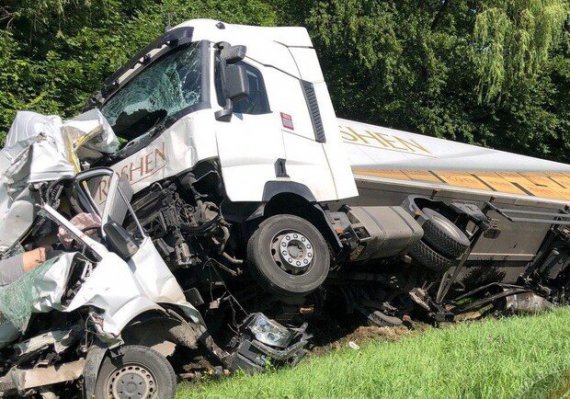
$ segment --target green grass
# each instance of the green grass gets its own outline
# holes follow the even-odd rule
[[[221,381],[182,385],[177,394],[178,399],[201,398],[361,398],[520,398],[559,397],[562,390],[569,398],[570,356],[570,309],[564,308],[549,313],[531,317],[519,317],[460,324],[449,328],[435,329],[391,343],[370,342],[357,351],[348,348],[335,351],[323,356],[306,359],[295,368],[284,369],[255,376],[236,376]]]

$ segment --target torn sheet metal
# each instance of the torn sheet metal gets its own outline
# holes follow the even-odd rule
[[[192,306],[188,303],[182,290],[176,279],[168,267],[164,262],[150,238],[146,237],[136,253],[128,262],[135,278],[139,283],[147,296],[157,303],[165,303],[174,304],[184,311],[185,315],[190,318],[196,323],[203,323],[200,313]]]
[[[128,263],[112,252],[107,252],[69,304],[63,311],[70,312],[81,307],[90,305],[103,311],[103,319],[102,332],[115,336],[119,336],[124,327],[137,316],[149,310],[164,311],[159,304],[164,303],[177,305],[195,322],[200,322],[201,318],[198,311],[187,302],[181,289],[174,277],[154,247],[151,239],[147,237],[140,246],[139,250]]]
[[[106,334],[108,338],[118,337],[123,328],[135,317],[149,310],[164,310],[159,304],[167,303],[175,305],[195,322],[202,322],[199,312],[187,302],[181,288],[157,251],[151,239],[146,236],[140,244],[137,251],[128,262],[109,250],[80,231],[69,221],[48,205],[42,207],[54,221],[65,228],[100,257],[92,272],[63,311],[70,312],[84,306],[92,306],[103,311],[101,315],[103,319],[101,333]],[[118,179],[116,174],[112,180]]]
[[[21,391],[32,388],[40,387],[46,385],[46,380],[53,384],[74,381],[82,376],[85,365],[85,359],[81,358],[71,362],[61,364],[56,366],[40,367],[29,369],[14,369],[8,374],[12,379],[16,388]]]
[[[30,227],[36,215],[34,205],[38,200],[35,193],[29,189],[29,184],[74,176],[79,170],[79,159],[96,159],[104,153],[114,153],[119,147],[118,139],[99,110],[92,110],[64,122],[59,116],[47,116],[27,111],[18,112],[6,138],[5,145],[0,152],[0,217],[3,222],[0,226],[0,252],[4,252],[20,238]]]
[[[90,305],[103,311],[101,315],[103,319],[102,332],[115,336],[119,336],[123,328],[136,316],[150,310],[162,310],[162,308],[146,295],[127,264],[116,254],[108,252],[96,266],[91,274],[83,284],[64,311],[71,312],[81,307]]]
[[[98,109],[93,109],[77,116],[64,122],[61,128],[61,134],[65,143],[66,157],[73,164],[79,172],[79,160],[84,160],[91,161],[99,158],[104,154],[110,154],[118,151],[120,144],[117,137],[108,122]]]
[[[31,338],[25,341],[13,345],[14,352],[19,356],[41,350],[50,346],[53,346],[53,350],[58,354],[63,352],[69,348],[78,338],[78,335],[81,329],[80,325],[76,325],[70,329],[49,331],[45,333]]]

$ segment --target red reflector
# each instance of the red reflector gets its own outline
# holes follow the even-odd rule
[[[292,121],[292,116],[284,113],[280,113],[283,127],[292,130],[294,130],[293,119]]]

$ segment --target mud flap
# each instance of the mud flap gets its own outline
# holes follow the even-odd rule
[[[95,388],[99,370],[105,356],[109,348],[101,344],[94,344],[90,349],[87,355],[83,375],[84,379],[83,390],[83,399],[93,399],[95,396]]]

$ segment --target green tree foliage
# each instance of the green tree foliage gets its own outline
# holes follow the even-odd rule
[[[472,55],[479,81],[480,101],[488,102],[503,94],[508,95],[509,90],[536,78],[541,69],[546,66],[552,49],[562,37],[561,27],[567,16],[567,5],[561,0],[515,0],[506,2],[502,1],[490,2],[481,6],[476,18],[473,32],[474,46]]]
[[[337,112],[340,116],[450,139],[461,140],[570,162],[570,77],[569,0],[425,0],[421,1],[335,0],[318,1],[268,0],[205,0],[197,2],[177,0],[5,0],[0,2],[0,132],[7,130],[17,109],[29,109],[68,116],[80,111],[85,101],[101,82],[137,50],[162,32],[164,28],[190,18],[207,17],[231,22],[264,25],[302,25],[308,28],[319,54]]]
[[[446,138],[466,141],[555,159],[568,160],[568,80],[565,71],[568,67],[568,2],[559,0],[459,1],[450,0],[381,2],[369,0],[333,0],[309,4],[302,14],[319,50],[338,113],[343,116]]]

